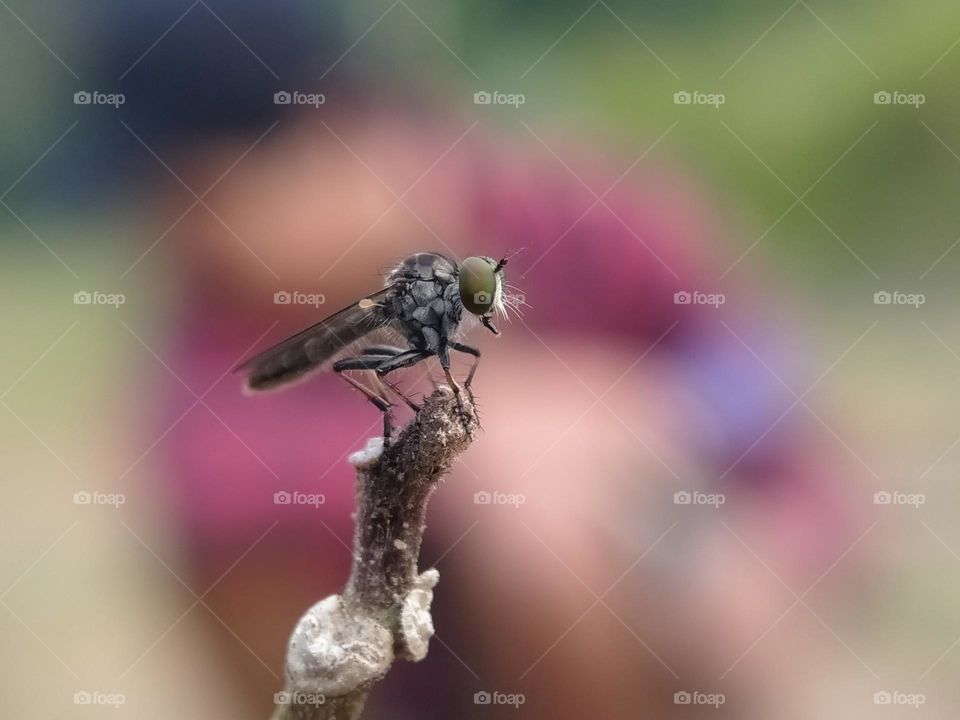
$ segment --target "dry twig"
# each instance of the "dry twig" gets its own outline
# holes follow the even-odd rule
[[[440,478],[450,470],[456,457],[468,447],[478,426],[475,410],[465,396],[457,397],[449,388],[441,387],[425,400],[423,408],[385,451],[380,438],[371,439],[366,448],[349,458],[357,472],[357,510],[352,574],[342,594],[326,598],[309,609],[296,626],[288,645],[285,676],[286,686],[272,720],[354,720],[360,716],[371,684],[383,677],[396,657],[417,661],[425,657],[433,628],[430,612],[432,589],[440,576],[434,568],[418,574],[417,564],[425,523],[426,505]]]

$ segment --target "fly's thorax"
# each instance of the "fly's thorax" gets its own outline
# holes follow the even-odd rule
[[[396,282],[395,308],[397,321],[412,347],[435,350],[456,332],[462,310],[456,299],[456,285],[452,275],[432,273],[429,267],[436,268],[425,264],[416,264],[413,273],[409,267],[398,268],[404,278]],[[420,253],[416,258],[431,254]],[[425,279],[431,273],[432,277]]]
[[[412,281],[416,280],[431,281],[438,281],[445,284],[453,281],[456,275],[456,265],[442,254],[434,252],[420,252],[407,257],[392,270],[387,280],[388,284],[401,281]]]

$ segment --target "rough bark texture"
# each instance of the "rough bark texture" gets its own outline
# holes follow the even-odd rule
[[[327,597],[308,610],[294,630],[288,646],[284,692],[279,694],[273,720],[353,720],[360,717],[370,686],[384,675],[396,657],[417,661],[425,657],[433,628],[429,610],[433,587],[440,576],[433,568],[419,575],[417,565],[424,528],[427,502],[442,476],[450,470],[456,457],[467,448],[479,426],[474,408],[465,395],[458,397],[449,388],[440,387],[425,401],[421,410],[385,451],[379,438],[369,441],[366,449],[350,456],[357,471],[357,510],[352,573],[342,594]]]

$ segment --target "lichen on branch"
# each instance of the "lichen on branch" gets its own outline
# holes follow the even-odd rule
[[[439,574],[434,568],[419,574],[417,567],[429,497],[460,453],[467,449],[479,426],[474,406],[465,396],[442,386],[426,399],[421,409],[386,449],[380,438],[370,439],[366,448],[349,457],[357,472],[356,489],[357,509],[352,572],[343,593],[323,599],[308,610],[296,626],[288,644],[284,692],[280,694],[273,720],[354,720],[360,716],[371,684],[383,677],[396,657],[417,661],[426,656],[429,640],[433,633],[430,605]]]

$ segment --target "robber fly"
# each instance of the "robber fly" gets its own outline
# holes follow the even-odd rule
[[[383,289],[349,306],[242,363],[236,370],[246,373],[246,388],[251,391],[271,390],[285,386],[319,369],[337,354],[345,353],[331,365],[334,371],[362,393],[384,413],[384,440],[389,441],[391,430],[391,403],[385,391],[375,392],[343,372],[353,370],[373,371],[376,378],[416,411],[420,408],[386,378],[393,371],[411,366],[433,356],[437,357],[450,386],[460,398],[461,388],[450,372],[450,351],[454,350],[473,356],[473,362],[463,385],[468,394],[480,360],[480,350],[456,340],[464,310],[476,316],[485,327],[496,335],[500,334],[492,320],[493,311],[503,311],[505,300],[503,272],[508,257],[497,261],[489,257],[469,257],[459,263],[437,252],[421,252],[408,257],[389,273]],[[406,342],[406,348],[378,344],[361,347],[359,341],[382,327],[397,331]]]

